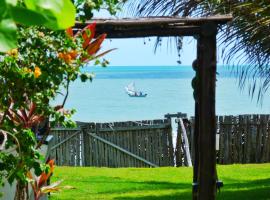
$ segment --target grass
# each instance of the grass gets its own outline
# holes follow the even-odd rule
[[[74,189],[64,189],[58,193],[53,193],[49,199],[53,200],[63,199],[68,200],[74,199],[79,200],[168,200],[172,200],[191,199],[192,168],[141,168],[92,168],[60,167],[56,167],[52,182],[63,178],[62,186],[72,186]],[[243,200],[270,200],[270,164],[250,164],[248,165],[236,165],[218,166],[219,179],[224,182],[224,186],[217,195],[217,200],[234,200],[238,199]]]

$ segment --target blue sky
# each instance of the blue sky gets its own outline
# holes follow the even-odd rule
[[[111,52],[104,57],[109,61],[111,66],[123,66],[127,65],[136,66],[151,66],[170,65],[168,66],[174,65],[178,65],[177,61],[179,60],[178,54],[175,47],[174,40],[171,45],[167,45],[167,39],[164,39],[162,46],[160,46],[154,54],[154,50],[155,36],[150,38],[123,39],[106,40],[102,45],[102,49],[105,50],[113,48],[117,48],[117,50]],[[195,40],[190,37],[184,39],[183,49],[181,52],[181,59],[182,65],[191,65],[192,61],[196,58],[196,44]]]
[[[170,66],[179,64],[177,62],[179,59],[176,49],[172,39],[172,45],[167,45],[167,39],[164,39],[161,48],[160,46],[155,54],[154,51],[155,36],[150,38],[146,38],[124,39],[117,39],[107,40],[103,43],[102,48],[103,51],[113,48],[117,48],[117,50],[111,52],[104,57],[109,61],[111,66],[128,66],[126,65],[135,66],[157,66],[166,65]],[[183,50],[181,52],[181,59],[182,65],[191,65],[196,56],[196,41],[191,37],[185,37],[183,46]],[[111,16],[105,11],[101,11],[94,14],[94,17],[99,18],[110,18]]]
[[[169,66],[178,65],[177,61],[179,60],[178,54],[175,46],[174,39],[169,46],[166,38],[164,38],[162,44],[154,54],[155,37],[150,38],[145,38],[123,39],[108,39],[103,43],[102,48],[103,51],[113,48],[117,48],[117,50],[111,52],[104,57],[109,61],[111,66],[162,66],[167,65]],[[181,65],[191,65],[193,61],[196,57],[196,40],[191,37],[185,37],[183,41],[183,48],[181,52]],[[99,18],[112,18],[106,11],[102,11],[98,13],[95,13],[94,17]],[[220,51],[218,51],[218,64],[222,64],[220,57]]]

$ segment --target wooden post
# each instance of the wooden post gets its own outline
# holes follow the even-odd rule
[[[196,72],[195,75],[195,76],[192,81],[193,92],[193,96],[195,101],[195,108],[194,131],[193,140],[194,146],[194,150],[193,171],[193,175],[192,194],[192,198],[193,200],[197,200],[198,198],[198,171],[199,153],[198,149],[199,133],[199,124],[198,105],[198,83],[199,85],[198,78],[198,58],[193,61],[192,66],[193,70]],[[197,56],[198,54],[199,49],[197,46]],[[197,39],[199,38],[194,37]]]
[[[198,177],[199,153],[199,123],[198,108],[198,104],[199,103],[195,102],[195,118],[194,135],[194,153],[193,170],[193,183],[192,194],[193,200],[197,200],[198,198]]]
[[[207,22],[201,25],[201,32],[198,41],[198,83],[199,81],[198,90],[198,105],[199,127],[199,154],[198,177],[198,200],[214,200],[216,196],[216,148],[215,150],[216,142],[216,124],[215,101],[216,75],[216,44],[217,24],[212,22]]]

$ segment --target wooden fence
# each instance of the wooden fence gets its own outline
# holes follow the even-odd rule
[[[217,163],[221,164],[242,163],[259,163],[270,162],[270,115],[241,115],[237,116],[217,116],[217,135],[219,146],[217,152]],[[178,125],[178,133],[176,141],[176,147],[175,151],[176,161],[176,165],[179,166],[186,165],[187,161],[186,156],[183,150],[184,146],[182,132],[180,125]],[[189,123],[185,123],[188,136],[190,149],[193,160],[194,160],[194,145],[193,143],[194,121],[192,118]]]
[[[51,149],[51,157],[55,159],[57,165],[82,166],[113,167],[145,167],[150,166],[154,167],[159,166],[174,166],[174,161],[172,139],[171,121],[166,119],[164,120],[151,120],[136,122],[125,122],[103,123],[79,123],[79,128],[75,129],[53,128],[51,133],[54,137],[53,146]]]
[[[172,143],[172,134],[171,121],[166,119],[164,120],[152,120],[136,122],[95,123],[79,123],[78,128],[74,129],[54,128],[51,133],[54,136],[51,155],[55,160],[57,165],[82,166],[121,167],[172,166],[182,166],[188,164],[186,144],[183,135],[183,130],[179,124],[177,132],[176,147],[174,150]],[[217,116],[217,135],[219,146],[217,150],[217,163],[221,164],[242,163],[259,163],[270,162],[270,115],[242,115],[238,116]],[[189,143],[189,150],[192,160],[194,160],[194,148],[193,139],[194,125],[192,117],[191,120],[184,120],[184,122]]]

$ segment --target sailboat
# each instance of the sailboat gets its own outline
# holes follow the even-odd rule
[[[130,97],[146,97],[147,95],[147,94],[141,91],[138,91],[135,86],[135,83],[133,82],[131,83],[125,87],[125,89],[127,93]]]

